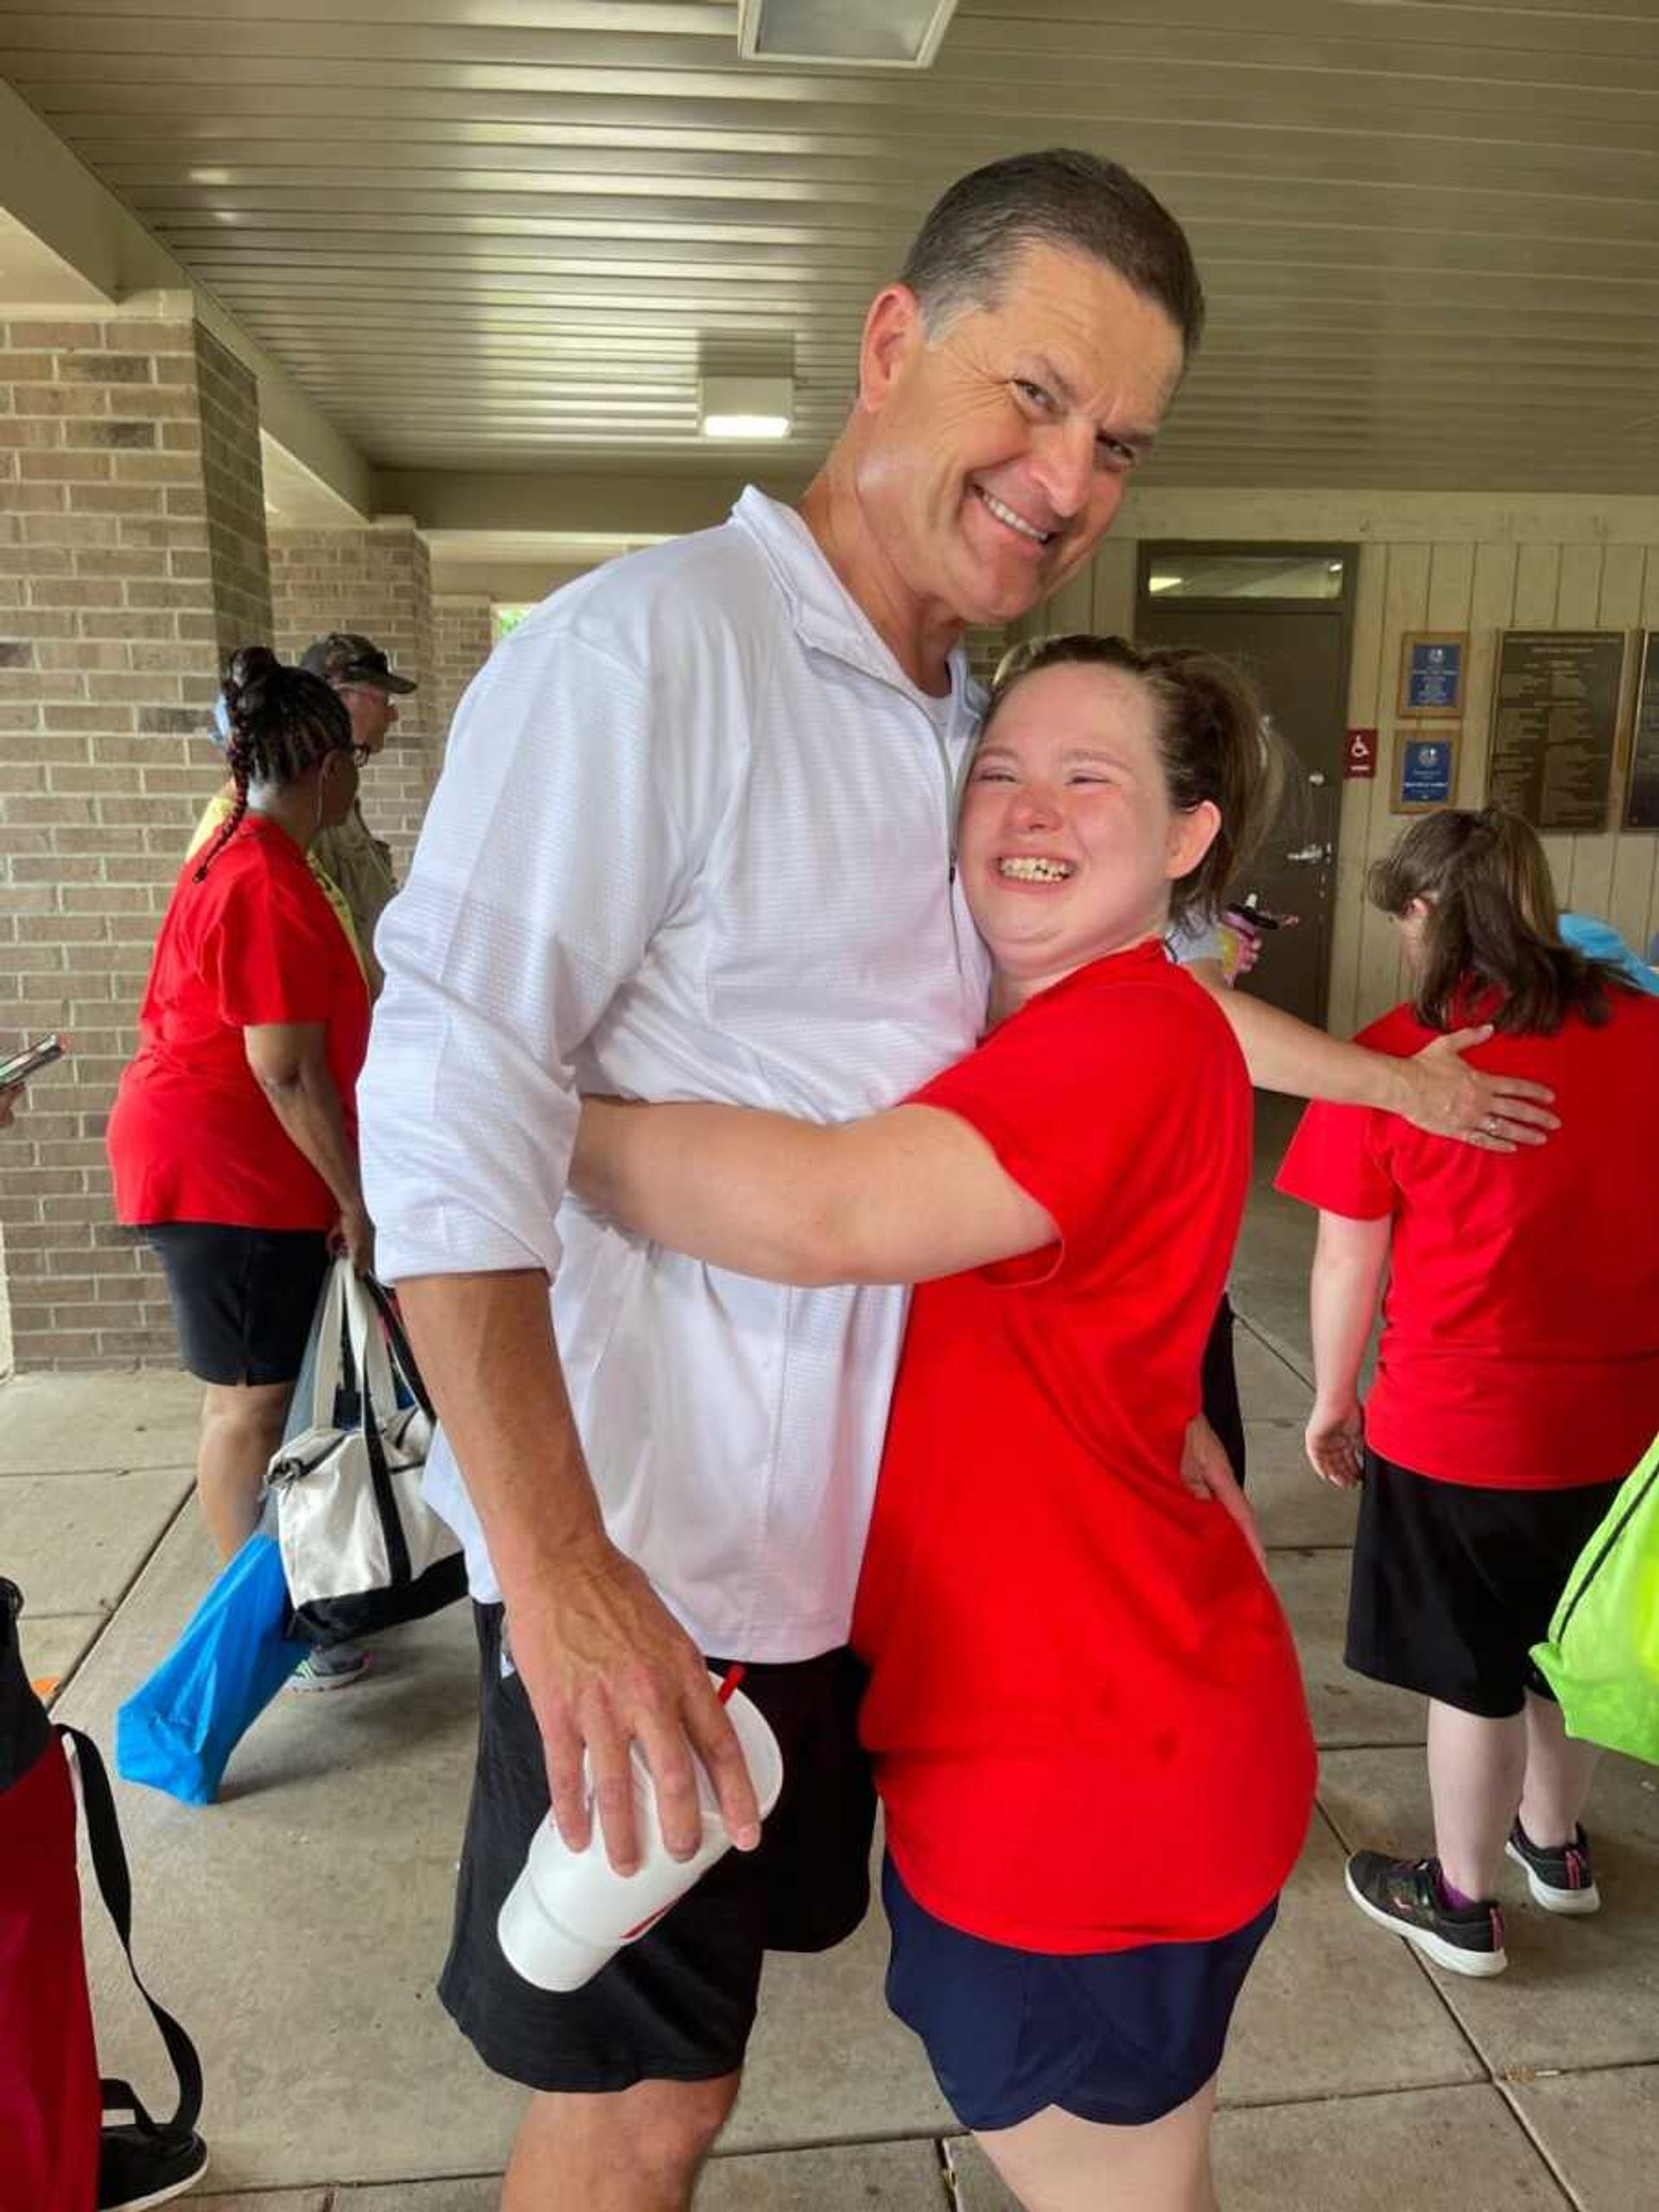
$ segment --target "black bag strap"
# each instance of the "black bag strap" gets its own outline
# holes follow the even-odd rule
[[[391,1344],[393,1359],[419,1407],[430,1421],[436,1418],[395,1303],[386,1287],[371,1274],[359,1278],[378,1314]]]
[[[101,2086],[105,2104],[131,2110],[143,2133],[159,2138],[175,2139],[193,2137],[201,2110],[203,2082],[200,2057],[188,2031],[150,1994],[137,1968],[131,1948],[132,1905],[130,1872],[107,1772],[95,1742],[80,1731],[59,1723],[58,1733],[74,1745],[91,1855],[99,1890],[118,1936],[135,1985],[146,2002],[174,2068],[179,2092],[178,2107],[170,2120],[156,2122],[126,2082],[105,2078]]]
[[[1617,1521],[1605,1536],[1595,1557],[1580,1580],[1561,1622],[1559,1641],[1566,1637],[1574,1614],[1605,1564],[1624,1537],[1632,1520],[1643,1507],[1659,1478],[1659,1460],[1656,1464],[1620,1511]]]
[[[412,1564],[381,1436],[365,1388],[364,1393],[361,1426],[369,1462],[372,1484],[386,1553],[390,1585],[396,1588],[405,1588],[413,1580]]]
[[[0,1576],[0,1794],[28,1775],[51,1742],[51,1728],[44,1707],[33,1688],[25,1670],[16,1623],[23,1608],[22,1593],[11,1580]]]
[[[390,1587],[405,1589],[413,1580],[412,1564],[371,1395],[366,1371],[358,1376],[360,1426],[365,1440],[376,1504],[386,1550]],[[389,1294],[371,1275],[359,1275],[358,1286],[366,1293],[386,1338],[394,1365],[400,1363],[423,1410],[429,1413],[410,1348]]]

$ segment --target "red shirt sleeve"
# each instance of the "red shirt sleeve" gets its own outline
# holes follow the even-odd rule
[[[1393,1215],[1397,1191],[1378,1152],[1376,1123],[1380,1118],[1372,1109],[1314,1102],[1306,1109],[1275,1179],[1276,1190],[1321,1210],[1357,1220],[1375,1220]]]
[[[200,971],[224,1023],[237,1028],[270,1024],[327,1024],[335,1006],[341,935],[339,925],[309,874],[285,868],[245,869],[226,883],[225,900],[204,929],[199,955]]]
[[[1357,1220],[1376,1220],[1393,1215],[1399,1189],[1389,1163],[1389,1130],[1400,1127],[1394,1116],[1372,1109],[1313,1102],[1306,1111],[1274,1181],[1275,1189],[1316,1208]],[[1353,1040],[1366,1049],[1405,1058],[1433,1038],[1412,1016],[1410,1007],[1402,1005],[1362,1030]]]
[[[1096,979],[1084,969],[1012,1017],[976,1051],[916,1093],[913,1102],[955,1112],[986,1138],[1008,1174],[1046,1210],[1060,1231],[1060,1243],[987,1270],[995,1281],[1030,1284],[1058,1274],[1073,1253],[1097,1250],[1118,1208],[1135,1205],[1150,1176],[1191,1148],[1218,1085],[1244,1084],[1243,1063],[1224,1020],[1198,985],[1165,965],[1160,950],[1150,977]]]

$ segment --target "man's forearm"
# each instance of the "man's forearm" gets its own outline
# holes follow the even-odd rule
[[[546,1277],[537,1269],[512,1272],[405,1278],[398,1285],[400,1304],[423,1379],[457,1459],[505,1592],[550,1564],[569,1564],[607,1552],[607,1539],[570,1410],[550,1312]]]
[[[1323,1102],[1405,1112],[1411,1103],[1409,1063],[1337,1039],[1260,999],[1238,991],[1217,988],[1213,995],[1232,1027],[1253,1084],[1260,1089]]]

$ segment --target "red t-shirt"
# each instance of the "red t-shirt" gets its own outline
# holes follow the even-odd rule
[[[1468,1057],[1481,1071],[1524,1076],[1552,1086],[1562,1125],[1546,1145],[1501,1155],[1427,1135],[1384,1111],[1314,1103],[1307,1110],[1276,1179],[1279,1189],[1325,1211],[1362,1221],[1392,1217],[1390,1264],[1377,1371],[1363,1414],[1368,1442],[1382,1456],[1424,1476],[1481,1487],[1560,1490],[1624,1476],[1659,1427],[1659,1000],[1615,988],[1609,1023],[1599,1029],[1573,1016],[1555,1035],[1497,1036]],[[1360,1044],[1397,1057],[1413,1055],[1434,1036],[1402,1005],[1362,1033]]]
[[[340,1096],[348,1132],[355,1139],[355,1085],[367,1047],[370,1003],[361,969],[300,848],[277,825],[249,816],[197,884],[198,855],[186,861],[161,927],[139,1018],[139,1049],[122,1077],[106,1135],[118,1217],[125,1224],[194,1222],[274,1229],[327,1229],[339,1215],[339,1201],[286,1134],[247,1064],[242,1032],[248,1027],[283,1023],[326,1025],[327,1064]]]
[[[1251,1109],[1246,1071],[1220,1010],[1152,944],[1095,963],[1041,994],[916,1097],[966,1120],[1058,1225],[1061,1241],[1039,1253],[919,1287],[911,1311],[855,1618],[854,1643],[874,1669],[862,1716],[898,1870],[924,1907],[959,1929],[1015,1947],[1065,1955],[1212,1937],[1243,1925],[1278,1892],[1297,1854],[1309,1819],[1316,1765],[1297,1660],[1282,1611],[1243,1536],[1217,1505],[1190,1497],[1178,1476],[1185,1429],[1200,1405],[1200,1366],[1242,1215],[1249,1169]]]

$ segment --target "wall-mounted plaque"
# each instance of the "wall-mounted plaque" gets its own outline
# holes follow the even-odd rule
[[[1456,771],[1456,736],[1449,732],[1423,738],[1402,732],[1398,741],[1396,753],[1397,779],[1392,810],[1405,813],[1427,812],[1451,804]]]
[[[1420,632],[1405,633],[1402,642],[1401,683],[1398,712],[1403,717],[1458,719],[1462,714],[1468,639],[1466,632]]]
[[[1630,776],[1622,825],[1627,830],[1659,829],[1659,632],[1648,632],[1643,641]]]
[[[1488,802],[1510,808],[1542,831],[1596,831],[1605,828],[1626,638],[1620,631],[1510,631],[1501,635],[1488,774]]]

